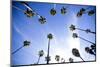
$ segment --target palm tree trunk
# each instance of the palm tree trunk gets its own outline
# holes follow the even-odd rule
[[[86,31],[86,30],[78,28],[75,28],[82,31]]]
[[[82,31],[85,31],[86,33],[86,30],[78,28],[74,28]],[[96,34],[96,32],[89,31],[91,32],[88,33]]]
[[[37,64],[38,64],[40,60],[40,55],[37,62]]]
[[[81,37],[78,37],[81,39],[90,43],[94,44],[94,43],[85,39]]]
[[[95,32],[89,32],[95,34],[97,33]]]
[[[50,40],[49,38],[48,45],[48,49],[47,60],[47,64],[49,64],[49,60],[48,57],[49,59],[49,54],[50,44]]]
[[[79,57],[81,58],[83,62],[85,62],[81,56]]]
[[[24,47],[22,46],[15,51],[10,54],[15,54],[17,52]]]

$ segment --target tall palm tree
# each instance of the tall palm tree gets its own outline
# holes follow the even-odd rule
[[[69,27],[71,31],[73,31],[77,29],[77,30],[86,31],[84,32],[89,33],[96,34],[96,32],[93,32],[89,29],[83,30],[85,29],[76,28],[75,25],[71,24],[71,26]]]
[[[77,57],[80,57],[81,58],[83,62],[85,62],[81,56],[78,50],[79,49],[73,48],[72,50],[72,54]]]
[[[38,64],[40,60],[40,58],[44,55],[44,51],[42,50],[40,50],[38,56],[39,54],[39,57],[37,63]]]
[[[72,63],[73,63],[73,58],[69,58],[69,62]]]
[[[47,63],[48,64],[49,64],[50,58],[49,54],[50,46],[50,41],[53,37],[53,36],[50,32],[47,36],[48,40],[49,38],[48,43],[48,50],[46,59]]]
[[[24,41],[22,46],[13,52],[11,53],[14,54],[24,47],[26,47],[30,45],[30,42],[26,40],[27,41]]]
[[[96,44],[83,38],[79,36],[78,35],[77,33],[73,33],[72,37],[75,38],[79,38],[92,44]]]
[[[60,57],[61,56],[57,55],[56,54],[55,59],[59,64],[60,58]]]

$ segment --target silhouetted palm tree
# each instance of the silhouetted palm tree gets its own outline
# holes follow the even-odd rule
[[[77,13],[77,17],[80,17],[85,13],[86,9],[82,8],[81,8],[79,12]]]
[[[79,57],[84,61],[79,52],[78,49],[74,48],[72,50],[72,54],[77,57]]]
[[[88,47],[85,47],[85,51],[90,54],[96,56],[96,55],[93,51],[93,50]]]
[[[57,12],[56,12],[55,8],[53,8],[50,10],[50,14],[54,16]]]
[[[91,7],[89,7],[85,9],[83,8],[82,7],[78,13],[77,12],[77,17],[80,17],[84,14],[88,13],[89,16],[92,16],[95,12],[94,8],[93,10],[87,10]]]
[[[73,63],[73,58],[69,58],[69,62],[72,63]]]
[[[29,5],[25,2],[21,2],[21,4],[22,4],[28,9],[24,11],[24,13],[25,15],[26,13],[27,17],[32,17],[36,14],[35,13]]]
[[[66,14],[67,12],[66,8],[63,6],[61,9],[61,14]]]
[[[93,15],[95,12],[94,10],[90,10],[88,13],[89,16]]]
[[[69,27],[71,31],[73,31],[77,29],[77,30],[86,31],[84,32],[89,33],[96,34],[96,32],[93,32],[89,29],[83,30],[85,29],[76,28],[75,25],[71,24],[71,26]]]
[[[26,47],[30,45],[30,42],[26,40],[27,41],[24,41],[22,46],[13,52],[11,53],[14,54],[24,47]]]
[[[91,48],[96,54],[96,44],[92,44],[91,47]]]
[[[56,54],[55,59],[59,64],[60,58],[60,57],[61,56],[57,55]]]
[[[65,59],[63,58],[61,58],[61,63],[65,63]]]
[[[47,63],[48,64],[49,64],[50,58],[49,54],[50,46],[50,41],[53,37],[53,36],[50,32],[47,36],[48,40],[49,38],[48,45],[48,50],[46,59]]]
[[[75,38],[79,38],[92,44],[94,44],[94,43],[83,38],[77,35],[77,33],[73,33],[72,37]]]
[[[39,57],[37,63],[38,64],[40,60],[40,56],[41,57],[44,55],[44,51],[42,50],[40,50],[38,56],[39,54]]]
[[[45,18],[42,16],[39,17],[39,21],[42,25],[43,24],[46,22],[46,18]]]

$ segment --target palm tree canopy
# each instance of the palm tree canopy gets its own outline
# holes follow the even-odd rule
[[[71,26],[69,27],[71,31],[75,30],[75,28],[76,30],[75,25],[71,24]]]
[[[30,44],[30,42],[26,40],[26,41],[23,42],[24,46],[29,46]]]
[[[40,49],[39,54],[40,57],[44,55],[44,51],[42,49],[41,51]]]
[[[72,50],[72,54],[77,57],[80,57],[80,53],[79,53],[78,49],[74,48]]]
[[[87,9],[81,8],[80,11],[82,13],[84,13],[86,10]]]
[[[57,12],[56,11],[53,7],[50,11],[50,14],[54,16]]]
[[[89,16],[93,15],[95,13],[94,10],[90,10],[88,13]]]
[[[64,63],[65,63],[65,59],[63,58],[61,58],[61,62]]]
[[[61,9],[61,14],[65,14],[67,12],[65,7],[63,6]]]
[[[39,21],[42,25],[43,24],[46,22],[46,18],[45,18],[42,16],[40,16]]]
[[[75,38],[79,37],[78,36],[77,33],[73,33],[72,37]]]
[[[69,62],[73,62],[73,58],[69,58]]]
[[[54,36],[50,33],[51,34],[48,34],[47,38],[52,39],[53,37]]]
[[[60,56],[58,55],[56,55],[55,58],[56,61],[59,61],[60,60]]]
[[[93,50],[96,49],[96,45],[91,45],[91,49]]]
[[[88,54],[90,50],[90,48],[89,47],[85,47],[85,50]]]
[[[94,55],[95,53],[94,54],[93,50],[88,47],[86,47],[85,50],[87,53]]]
[[[87,34],[88,33],[92,31],[90,29],[86,29]]]
[[[27,9],[27,10],[23,13],[27,15],[27,17],[32,17],[36,14],[34,12]]]

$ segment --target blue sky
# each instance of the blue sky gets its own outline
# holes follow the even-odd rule
[[[50,51],[51,60],[50,63],[58,63],[55,60],[55,55],[60,55],[63,59],[64,57],[67,63],[68,61],[68,60],[71,56],[74,60],[75,61],[82,61],[81,59],[76,57],[72,55],[72,51],[71,53],[72,48],[76,48],[79,49],[80,53],[82,57],[85,61],[91,61],[95,60],[95,57],[86,53],[84,50],[84,49],[87,45],[89,47],[91,44],[78,38],[77,39],[73,39],[72,36],[72,31],[69,30],[69,26],[72,24],[79,28],[86,29],[88,28],[92,30],[93,31],[95,31],[95,14],[91,16],[89,16],[86,14],[79,18],[76,17],[77,12],[82,8],[85,8],[90,7],[89,10],[94,9],[95,9],[95,6],[78,5],[64,4],[56,4],[56,5],[55,9],[57,10],[57,14],[54,16],[50,15],[50,9],[54,7],[54,4],[50,3],[29,2],[28,4],[30,5],[32,9],[36,11],[39,15],[46,17],[47,22],[44,24],[40,24],[40,23],[37,16],[31,17],[33,18],[28,18],[23,12],[12,7],[12,46],[11,51],[13,52],[17,49],[23,45],[23,41],[27,40],[31,42],[30,46],[29,47],[25,47],[21,49],[21,50],[16,53],[12,55],[11,60],[11,61],[13,65],[26,64],[33,64],[37,62],[38,58],[38,51],[40,50],[44,50],[45,53],[43,57],[41,57],[40,62],[40,64],[45,64],[46,62],[44,57],[48,56],[47,55],[47,47],[48,43],[47,34],[52,33],[53,35],[53,39],[51,40]],[[95,43],[95,35],[90,33],[88,35],[86,32],[77,30],[73,32],[75,32],[79,34],[78,35],[86,39]],[[21,3],[17,2],[13,2],[12,5],[16,6],[24,10],[26,9]],[[60,10],[64,5],[67,9],[67,13],[64,15],[63,16],[60,12]]]

